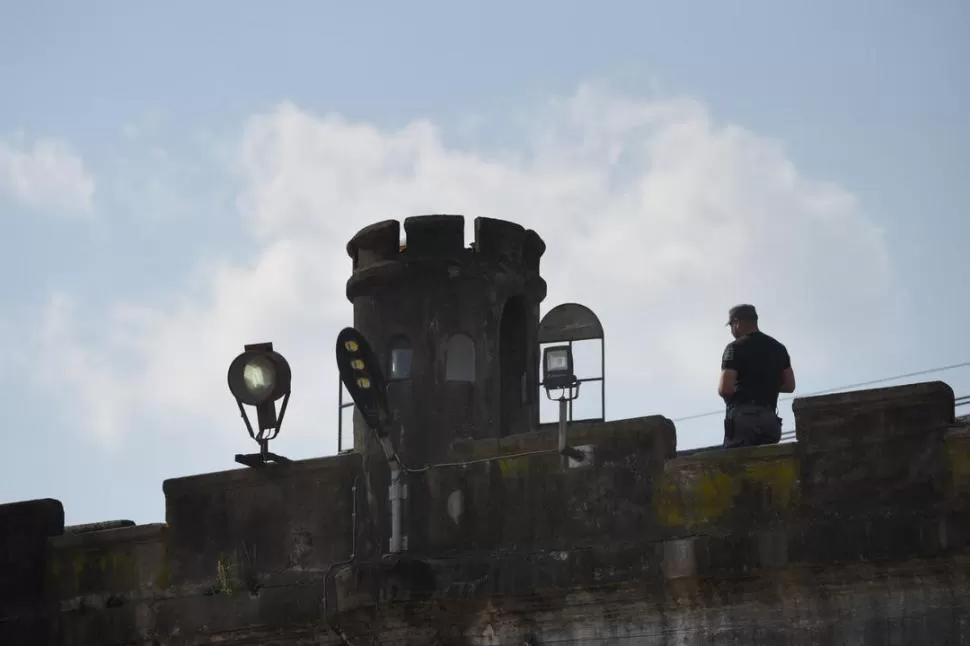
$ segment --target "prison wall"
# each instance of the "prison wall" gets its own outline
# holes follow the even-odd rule
[[[455,448],[457,463],[438,470],[431,482],[439,510],[428,519],[436,542],[434,556],[405,556],[392,563],[352,565],[335,575],[340,586],[332,623],[367,643],[429,643],[445,637],[469,643],[591,644],[966,644],[970,619],[967,573],[970,434],[954,417],[953,392],[946,384],[938,382],[796,400],[797,443],[726,451],[718,449],[674,455],[672,424],[660,417],[589,426],[590,434],[570,431],[571,444],[591,442],[593,465],[559,470],[557,454],[541,452],[555,446],[554,431]],[[482,454],[505,456],[485,462],[475,461]]]
[[[562,468],[554,429],[497,438],[456,440],[421,482],[429,503],[427,515],[408,518],[407,532],[423,526],[423,549],[387,556],[387,535],[369,519],[374,495],[362,484],[372,476],[359,453],[167,480],[165,524],[108,523],[93,527],[65,527],[63,509],[56,499],[0,505],[0,643],[6,644],[381,644],[963,644],[970,632],[970,428],[955,421],[952,389],[935,382],[795,400],[797,443],[741,449],[677,452],[675,426],[662,416],[570,426],[568,441],[589,451],[589,462]]]

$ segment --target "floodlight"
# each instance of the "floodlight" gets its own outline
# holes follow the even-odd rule
[[[230,390],[236,399],[248,405],[258,406],[267,402],[274,402],[288,393],[290,388],[291,374],[289,364],[283,356],[272,350],[272,343],[245,345],[245,351],[236,357],[231,364],[228,373],[228,383]]]
[[[285,462],[289,460],[268,451],[268,442],[278,435],[290,395],[291,377],[290,366],[284,357],[273,349],[272,343],[244,345],[244,351],[231,362],[227,376],[228,386],[236,401],[250,436],[260,445],[260,454],[236,455],[236,461],[247,466],[260,466],[268,461]],[[243,405],[255,406],[257,410],[258,432],[254,432]],[[283,399],[278,417],[275,401]]]
[[[545,347],[543,359],[543,383],[547,391],[552,390],[570,388],[577,383],[573,368],[572,348],[568,345]]]
[[[562,468],[567,468],[570,458],[577,462],[581,463],[586,461],[585,453],[567,444],[567,422],[569,402],[578,397],[580,384],[574,373],[572,349],[571,344],[548,347],[543,350],[543,385],[549,398],[553,400],[552,391],[560,391],[558,398],[559,406],[558,444],[559,451],[562,456]]]

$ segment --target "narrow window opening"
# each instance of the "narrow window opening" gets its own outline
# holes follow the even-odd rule
[[[412,364],[412,349],[410,343],[407,338],[400,336],[393,339],[390,344],[388,376],[390,380],[404,380],[411,378]]]
[[[449,339],[446,351],[446,381],[471,382],[476,382],[475,345],[471,338],[464,334],[455,334]]]

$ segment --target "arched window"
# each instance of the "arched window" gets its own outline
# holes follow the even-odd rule
[[[390,381],[408,379],[411,377],[412,365],[412,349],[409,340],[403,336],[399,336],[392,339],[389,346],[389,356],[388,377]]]
[[[476,378],[475,355],[475,345],[471,338],[464,334],[455,334],[449,339],[446,351],[446,381],[475,382]]]

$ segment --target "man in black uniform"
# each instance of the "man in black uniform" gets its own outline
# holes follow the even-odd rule
[[[757,313],[754,305],[744,304],[730,308],[728,325],[735,340],[727,345],[722,356],[718,393],[726,403],[724,448],[779,443],[781,431],[781,420],[777,415],[777,401],[780,392],[793,393],[795,388],[795,380],[789,355],[785,346],[759,330]]]

